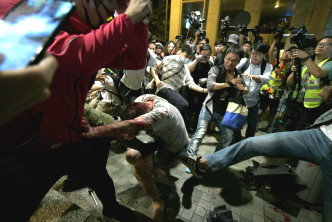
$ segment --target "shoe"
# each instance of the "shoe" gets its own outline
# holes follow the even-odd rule
[[[197,164],[197,162],[201,157],[202,156],[188,155],[185,151],[180,153],[180,161],[189,168],[191,172],[195,177],[199,179],[203,177],[203,173],[205,173],[201,170],[200,170]]]
[[[136,222],[137,220],[136,214],[130,209],[118,203],[116,203],[116,204],[108,206],[104,206],[102,212],[105,218],[110,219],[112,218],[117,220],[121,222]]]
[[[189,168],[187,167],[185,171],[186,173],[191,174],[191,172]]]
[[[87,187],[85,184],[81,183],[78,179],[73,179],[69,178],[65,180],[64,180],[62,184],[62,191],[65,192],[70,192],[74,191]]]

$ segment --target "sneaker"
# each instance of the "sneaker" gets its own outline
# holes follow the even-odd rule
[[[189,168],[191,172],[195,177],[199,179],[202,178],[204,172],[198,168],[197,162],[201,157],[202,156],[189,155],[185,152],[181,152],[180,155],[180,161]]]
[[[115,204],[110,206],[104,206],[102,212],[104,216],[105,217],[110,220],[112,218],[117,220],[121,222],[136,222],[137,220],[136,214],[129,208],[122,205],[118,203]]]
[[[191,172],[189,168],[187,167],[185,171],[186,173],[191,174]]]

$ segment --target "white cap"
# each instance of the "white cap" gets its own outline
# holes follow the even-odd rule
[[[236,34],[231,34],[231,36],[230,34],[227,42],[233,43],[238,45],[239,44],[238,40],[239,42],[239,36]]]

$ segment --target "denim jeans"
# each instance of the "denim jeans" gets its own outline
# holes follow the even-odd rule
[[[320,165],[323,173],[323,183],[324,203],[323,222],[332,222],[332,141],[319,129],[311,129],[303,131],[283,132],[265,135],[256,137],[252,137],[230,146],[212,154],[206,156],[207,163],[211,168],[214,171],[227,167],[231,165],[248,159],[255,156],[282,157],[293,157]]]
[[[221,139],[218,143],[216,150],[229,146],[231,144],[233,137],[233,131],[229,129],[222,126],[221,124],[223,117],[223,116],[215,112],[211,115],[211,113],[207,110],[205,106],[203,105],[199,115],[197,128],[195,133],[187,149],[187,153],[190,154],[197,155],[198,149],[203,139],[206,134],[210,121],[213,120],[218,128],[221,135]]]

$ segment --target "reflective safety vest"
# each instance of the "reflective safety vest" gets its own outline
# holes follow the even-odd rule
[[[323,101],[322,97],[318,95],[322,90],[324,86],[325,86],[320,78],[316,78],[312,75],[311,74],[308,80],[304,97],[304,107],[309,108],[315,108],[319,106]],[[296,98],[298,93],[298,85],[296,85],[296,87],[293,93],[293,98]],[[328,58],[318,64],[319,67],[322,67],[326,62],[330,60],[330,58]],[[307,66],[305,66],[302,71],[301,76],[302,80],[304,75],[307,71]],[[331,82],[330,80],[329,85],[331,85],[332,81]]]
[[[272,71],[271,77],[268,83],[263,85],[260,89],[261,90],[267,90],[269,94],[273,94],[277,91],[282,91],[284,87],[283,82],[281,76],[282,75],[284,75],[284,72],[288,66],[287,64],[281,72],[281,75],[277,75],[274,70],[273,73]]]

